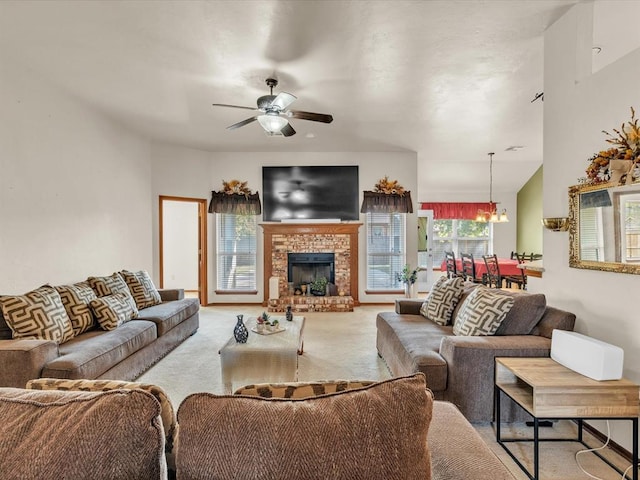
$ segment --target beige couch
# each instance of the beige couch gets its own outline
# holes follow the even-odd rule
[[[494,357],[530,357],[549,356],[552,329],[573,330],[575,319],[574,314],[546,305],[546,297],[540,294],[504,292],[514,297],[514,305],[494,336],[455,336],[451,325],[439,325],[421,315],[420,309],[424,300],[400,300],[396,302],[395,312],[381,312],[376,316],[377,338],[376,343],[379,356],[384,359],[392,374],[398,376],[421,372],[426,375],[428,388],[432,390],[436,399],[449,401],[455,404],[470,422],[488,422],[494,420]],[[523,420],[522,412],[513,405],[505,405],[501,413],[503,421]],[[477,286],[467,284],[457,308]]]
[[[260,394],[216,395],[201,392],[187,397],[179,407],[177,415],[178,428],[174,428],[175,418],[170,404],[160,389],[147,386],[98,383],[39,380],[30,383],[33,388],[55,388],[56,383],[66,391],[44,391],[0,388],[0,417],[8,420],[0,425],[0,478],[79,478],[91,471],[91,479],[164,479],[173,475],[167,467],[164,445],[166,432],[177,432],[174,452],[178,479],[183,480],[211,478],[226,479],[303,479],[394,480],[429,479],[444,480],[465,479],[510,480],[514,478],[455,407],[447,402],[434,401],[421,373],[406,377],[345,387],[341,383],[328,390],[315,384],[310,397],[292,398],[273,398],[271,387],[252,389]],[[301,388],[299,384],[287,384],[283,391],[289,392]],[[68,391],[68,389],[107,389],[103,392]]]
[[[64,343],[59,344],[52,340],[13,339],[0,309],[0,386],[24,387],[28,380],[41,377],[77,379],[96,379],[133,380],[139,376],[197,330],[199,326],[199,304],[197,299],[184,297],[184,291],[179,289],[159,291],[162,303],[139,310],[138,317],[125,323],[110,331],[102,330],[96,326]]]

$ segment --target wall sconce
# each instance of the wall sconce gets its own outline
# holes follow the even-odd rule
[[[548,217],[542,219],[542,223],[545,228],[552,231],[567,231],[569,228],[569,217]]]

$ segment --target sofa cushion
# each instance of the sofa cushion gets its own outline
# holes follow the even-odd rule
[[[442,276],[434,284],[420,310],[420,313],[427,318],[441,325],[448,325],[452,323],[452,313],[458,303],[462,294],[464,281],[461,277],[449,278]]]
[[[471,292],[460,308],[453,327],[453,333],[456,335],[469,335],[473,336],[482,335],[494,335],[514,303],[513,297],[501,291],[484,287],[480,287]]]
[[[111,368],[137,351],[150,344],[157,338],[155,325],[151,322],[139,320],[132,320],[111,331],[93,330],[85,333],[60,346],[60,356],[46,364],[42,371],[42,377],[81,379],[95,379]]]
[[[132,272],[123,269],[120,273],[125,281],[135,302],[138,310],[162,303],[160,295],[153,283],[150,277],[146,271]]]
[[[91,300],[90,305],[92,311],[98,323],[103,330],[112,330],[135,317],[134,309],[128,297],[122,293],[116,293],[111,295],[108,295]]]
[[[2,309],[0,307],[0,340],[7,339],[11,339],[12,337],[12,332],[5,320],[4,317],[2,313]]]
[[[7,324],[12,331],[14,338],[25,338],[51,340],[61,344],[73,338],[73,329],[59,294],[54,288],[49,285],[45,285],[24,295],[6,296],[0,297],[0,307]]]
[[[60,295],[63,304],[71,322],[74,333],[76,336],[93,328],[95,324],[93,314],[89,305],[90,300],[97,298],[95,293],[87,282],[81,282],[71,285],[66,285],[56,286],[55,289]]]
[[[524,292],[518,292],[504,291],[504,293],[513,297],[514,303],[512,307],[494,335],[526,335],[531,333],[533,329],[539,322],[546,310],[546,296],[543,294],[531,294]]]
[[[416,372],[422,372],[426,377],[427,387],[435,392],[444,391],[447,387],[448,368],[447,363],[439,353],[442,338],[452,336],[452,327],[439,325],[419,315],[405,314],[399,314],[391,312],[381,312],[376,316],[377,336],[376,344],[379,349],[384,345],[385,351],[379,351],[392,372],[396,375],[406,375]]]
[[[93,380],[81,379],[75,380],[67,379],[45,378],[37,378],[29,381],[26,385],[26,389],[40,390],[82,391],[95,392],[103,392],[120,389],[133,390],[143,390],[153,395],[160,404],[161,410],[161,416],[165,437],[165,451],[170,468],[175,469],[175,464],[173,460],[173,443],[176,427],[176,418],[173,406],[168,396],[164,390],[157,385],[135,382],[108,380]]]
[[[86,478],[96,480],[120,478],[125,479],[154,479],[166,478],[162,425],[160,419],[160,405],[151,394],[138,390],[121,390],[97,393],[91,392],[60,392],[0,388],[0,459],[0,478],[33,479],[31,480]]]
[[[126,283],[119,273],[115,272],[111,276],[95,277],[88,277],[87,281],[98,297],[110,295],[117,293],[121,293],[125,295],[130,302],[134,310],[136,316],[137,316],[138,310],[136,304]]]
[[[247,385],[235,391],[234,395],[249,395],[258,396],[266,398],[304,398],[332,393],[364,387],[376,383],[373,381],[361,381],[338,380],[334,381],[302,382],[280,383],[268,383]]]
[[[157,326],[158,336],[161,336],[199,311],[199,302],[197,298],[184,298],[180,300],[165,302],[139,311],[138,318],[154,322]]]
[[[430,460],[427,439],[433,404],[432,393],[426,389],[424,375],[417,374],[372,384],[366,387],[302,399],[268,399],[252,396],[220,396],[208,393],[192,394],[184,400],[178,410],[179,437],[177,447],[177,476],[182,480],[210,478],[258,479],[289,478],[322,479],[329,478],[403,480],[431,478]]]

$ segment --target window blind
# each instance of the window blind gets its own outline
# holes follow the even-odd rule
[[[257,252],[256,241],[257,223],[255,215],[216,214],[217,218],[217,290],[238,291],[256,290],[256,274]]]
[[[396,281],[396,273],[401,272],[406,262],[406,241],[405,214],[397,213],[367,213],[366,219],[367,231],[367,290],[385,290],[402,288],[402,284]]]

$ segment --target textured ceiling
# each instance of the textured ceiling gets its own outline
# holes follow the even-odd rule
[[[214,151],[417,151],[419,166],[419,191],[450,191],[455,188],[487,193],[488,165],[487,152],[494,151],[494,192],[516,192],[542,163],[542,101],[530,102],[543,88],[543,32],[578,0],[368,1],[83,1],[0,2],[0,53],[141,134],[160,141]],[[274,92],[286,91],[298,96],[293,109],[332,114],[335,121],[329,125],[294,119],[290,121],[298,133],[290,138],[266,137],[257,122],[230,132],[225,127],[253,115],[249,111],[211,107],[212,102],[254,106],[257,97],[269,93],[264,81],[270,75],[281,82]],[[504,151],[515,144],[526,147],[517,153]]]

